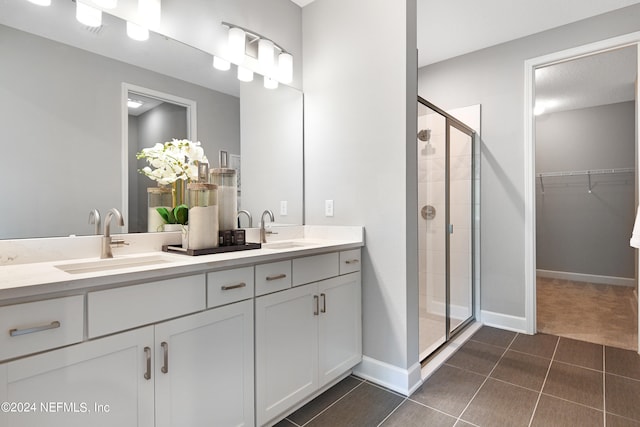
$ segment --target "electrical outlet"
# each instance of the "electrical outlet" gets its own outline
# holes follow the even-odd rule
[[[280,204],[280,215],[282,216],[286,216],[288,213],[288,205],[287,201],[281,201]]]
[[[325,200],[325,216],[328,217],[333,217],[334,215],[334,201],[332,200]]]

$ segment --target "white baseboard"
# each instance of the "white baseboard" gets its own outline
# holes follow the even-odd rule
[[[484,325],[512,331],[522,333],[526,333],[527,328],[526,319],[525,317],[521,317],[481,310],[481,321]]]
[[[406,396],[410,396],[422,383],[421,374],[421,367],[419,362],[415,364],[408,369],[403,369],[387,363],[363,355],[362,362],[353,369],[353,373],[362,378]]]
[[[555,271],[537,269],[536,274],[541,277],[555,279],[569,280],[581,282],[586,282],[611,285],[634,287],[636,283],[635,279],[631,278],[586,274],[569,272]]]

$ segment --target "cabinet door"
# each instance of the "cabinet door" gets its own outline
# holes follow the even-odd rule
[[[256,324],[256,392],[257,424],[262,425],[283,412],[316,390],[318,386],[318,367],[317,298],[317,285],[306,285],[256,298],[255,302]]]
[[[154,423],[154,383],[152,373],[153,327],[147,327],[132,331],[32,356],[0,365],[0,402],[15,402],[16,412],[0,412],[0,427],[42,426],[105,426],[131,426],[152,427]],[[23,411],[26,402],[30,405],[28,413]]]
[[[155,329],[156,403],[156,426],[208,426],[251,426],[254,422],[253,399],[254,394],[253,343],[253,302],[248,300],[156,325]]]
[[[362,357],[361,304],[361,282],[360,273],[356,272],[317,283],[320,300],[319,335],[319,379],[321,387],[344,373],[361,361]]]

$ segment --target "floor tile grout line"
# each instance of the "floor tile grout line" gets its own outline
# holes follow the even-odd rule
[[[542,393],[543,396],[547,396],[565,402],[582,407],[589,409],[595,410],[601,412],[603,411],[603,409],[587,405],[587,404],[582,403],[573,401],[562,397],[556,396],[552,394],[546,393]]]
[[[495,364],[491,371],[487,374],[483,382],[478,388],[467,404],[463,409],[460,414],[457,418],[456,425],[460,420],[465,421],[461,419],[461,418],[472,402],[478,394],[479,392],[489,379],[491,374],[493,373],[502,359],[509,349],[509,348],[513,343],[518,335],[516,332],[516,335],[512,338],[510,342],[504,350],[502,354]]]
[[[392,416],[391,415],[397,411],[399,407],[403,405],[405,402],[409,400],[408,397],[404,397],[406,398],[401,402],[376,426],[380,427],[388,419]]]
[[[535,414],[538,408],[539,403],[541,399],[545,385],[549,375],[559,344],[560,340],[559,336],[556,341],[556,344],[546,373],[535,404],[528,425],[529,427],[532,425]]]
[[[408,400],[419,405],[427,408],[431,410],[435,411],[444,415],[446,415],[455,419],[459,417],[452,414],[446,412],[442,410],[428,405],[422,402],[412,399],[410,397],[406,399]]]
[[[332,407],[337,403],[343,399],[348,395],[361,386],[365,383],[364,379],[360,384],[357,385],[343,395],[338,399],[337,399],[328,406],[321,411],[301,426],[298,427],[303,427],[307,425]]]

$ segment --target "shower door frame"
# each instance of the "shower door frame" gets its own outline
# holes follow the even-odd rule
[[[476,270],[475,254],[476,240],[474,213],[476,202],[475,182],[476,160],[476,132],[471,128],[448,113],[420,96],[416,100],[421,104],[445,118],[445,228],[445,336],[445,341],[437,348],[433,350],[430,354],[434,353],[440,348],[444,346],[457,334],[467,326],[475,321],[476,315],[476,291],[475,286]],[[450,272],[451,264],[451,229],[452,225],[450,219],[450,127],[452,127],[471,137],[471,153],[470,202],[471,208],[469,212],[470,218],[470,268],[469,283],[471,294],[470,316],[463,321],[451,331],[451,276]],[[419,352],[422,356],[422,348]]]

